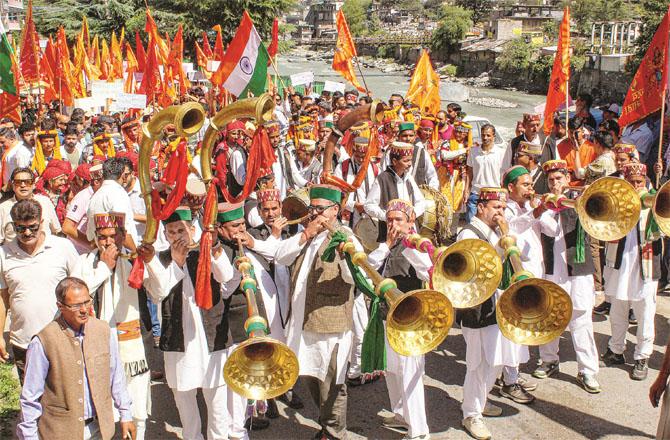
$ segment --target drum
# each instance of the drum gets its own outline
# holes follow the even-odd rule
[[[309,195],[309,191],[307,187],[301,188],[291,191],[282,202],[282,216],[286,218],[287,220],[292,221],[298,220],[308,215],[309,211],[308,207],[310,203]]]
[[[419,234],[433,241],[436,246],[445,245],[452,241],[451,232],[451,228],[453,216],[453,210],[447,198],[440,192],[427,186],[423,185],[420,188],[425,200],[425,210],[421,217],[419,217],[418,222],[420,228]]]
[[[376,249],[380,245],[377,241],[379,233],[379,224],[377,221],[366,215],[361,218],[354,226],[353,231],[355,236],[361,243],[366,252],[370,253]]]
[[[186,184],[186,188],[185,193],[182,200],[182,204],[189,207],[193,209],[197,209],[201,208],[204,204],[206,197],[207,189],[203,181],[199,178],[188,178]]]

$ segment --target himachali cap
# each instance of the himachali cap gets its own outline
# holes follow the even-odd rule
[[[367,151],[369,140],[367,137],[364,137],[360,136],[362,137],[357,137],[354,139],[354,143],[353,150],[356,151],[361,151],[359,152]]]
[[[176,222],[181,221],[192,222],[192,217],[191,208],[184,206],[179,206],[167,219],[163,220],[163,225]]]
[[[101,163],[100,163],[93,165],[89,168],[89,172],[91,177],[91,179],[101,179],[103,176],[103,168]]]
[[[244,203],[236,203],[234,204],[225,202],[227,203],[218,203],[217,223],[224,223],[238,220],[244,218]]]
[[[315,151],[316,145],[316,141],[309,139],[300,139],[299,142],[298,149],[301,150],[308,152],[312,152]]]
[[[622,143],[617,143],[612,149],[612,150],[615,154],[618,153],[634,154],[637,150],[636,146],[632,144]]]
[[[335,186],[320,184],[310,186],[309,195],[310,200],[317,199],[325,199],[337,204],[341,203],[342,197],[342,193],[340,189]]]
[[[391,144],[390,151],[390,155],[407,156],[412,156],[414,149],[414,145],[409,143],[396,141]]]
[[[387,214],[392,211],[400,211],[407,215],[408,218],[411,218],[414,211],[413,205],[410,201],[402,199],[393,199],[388,202],[386,210]]]
[[[523,122],[525,123],[537,121],[539,122],[541,119],[541,115],[539,114],[525,113],[523,115]]]
[[[276,121],[272,120],[265,123],[264,126],[269,134],[276,134],[280,133],[280,125],[278,121]]]
[[[275,188],[266,188],[268,189],[263,189],[256,191],[256,195],[259,204],[266,202],[273,201],[281,202],[280,192],[279,189]]]
[[[645,164],[637,163],[630,163],[623,166],[621,171],[625,179],[636,176],[646,176],[647,172],[647,168]]]
[[[333,126],[333,121],[328,119],[322,119],[320,120],[319,121],[319,126],[322,127],[333,129],[334,125]]]
[[[95,228],[98,229],[112,228],[125,229],[125,214],[117,212],[112,212],[108,213],[104,213],[94,214],[94,220]]]
[[[481,188],[479,193],[478,202],[494,200],[507,201],[507,190],[497,187],[484,187],[486,188]]]
[[[548,160],[542,165],[543,173],[547,174],[554,171],[560,171],[566,173],[568,172],[568,168],[566,160]]]
[[[414,122],[401,122],[399,125],[399,132],[405,131],[408,130],[413,130],[415,129],[415,125]]]
[[[529,171],[524,167],[520,165],[517,165],[510,168],[504,173],[503,177],[503,181],[502,183],[505,188],[507,185],[516,181],[519,177],[524,175],[529,174]]]
[[[532,156],[541,156],[542,152],[542,147],[543,146],[524,141],[521,141],[519,145],[518,154],[524,154]]]

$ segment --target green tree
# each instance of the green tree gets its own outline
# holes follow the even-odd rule
[[[667,0],[642,0],[640,5],[642,11],[641,15],[643,26],[640,35],[635,42],[635,54],[626,66],[627,71],[633,74],[636,72],[646,52],[661,21],[668,10],[668,5]]]
[[[460,41],[463,39],[472,26],[472,12],[461,7],[445,5],[441,9],[439,25],[433,33],[431,44],[434,50],[440,50],[453,51],[457,49]]]
[[[359,36],[365,35],[369,32],[368,14],[367,12],[371,2],[371,0],[345,0],[342,9],[345,16],[352,35]]]
[[[593,22],[599,22],[628,20],[636,16],[638,12],[638,8],[632,5],[627,0],[573,0],[569,2],[571,11],[571,18],[576,23],[578,32],[583,35],[591,35],[591,26]]]
[[[525,71],[530,67],[532,59],[533,53],[532,45],[520,38],[509,41],[506,45],[505,45],[501,54],[496,60],[496,65],[500,70],[508,72],[520,72]]]
[[[472,11],[472,19],[474,23],[479,23],[484,20],[488,19],[488,18],[493,6],[493,0],[456,0],[456,5],[460,6],[471,11]]]

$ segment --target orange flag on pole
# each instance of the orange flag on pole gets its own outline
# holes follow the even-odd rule
[[[340,9],[337,14],[336,22],[338,35],[335,52],[333,59],[332,68],[343,76],[348,81],[361,92],[367,93],[367,90],[359,84],[353,69],[353,58],[357,56],[356,50],[342,9]]]
[[[40,54],[39,39],[33,19],[32,10],[32,0],[28,5],[23,32],[23,37],[21,42],[20,61],[19,60],[21,74],[24,80],[28,83],[37,84],[40,80],[40,68],[39,70]]]
[[[162,92],[163,88],[160,75],[158,57],[156,53],[156,45],[150,40],[148,45],[148,49],[145,68],[141,84],[139,90],[140,94],[145,94],[147,98],[147,105],[148,105],[157,99],[156,92]]]
[[[639,67],[633,79],[624,101],[621,114],[618,121],[621,128],[643,118],[660,109],[663,104],[663,98],[668,85],[668,38],[670,31],[670,7],[661,22]]]
[[[133,52],[129,42],[126,40],[126,50],[127,70],[126,68],[127,76],[124,85],[124,93],[134,93],[134,73],[138,71],[139,64]]]
[[[548,90],[544,113],[544,134],[549,135],[552,130],[554,123],[554,112],[559,108],[562,103],[567,103],[569,96],[570,58],[570,14],[569,7],[565,6],[563,17],[559,30],[559,34],[556,52]]]
[[[157,26],[150,12],[149,8],[146,8],[146,19],[145,32],[150,36],[150,40],[149,44],[153,44],[157,46],[156,49],[156,55],[158,60],[160,64],[167,64],[167,60],[169,55],[169,50],[167,45],[160,35],[158,31]]]
[[[117,38],[115,32],[113,32],[110,45],[110,53],[112,70],[111,75],[111,79],[118,79],[123,78],[123,58],[120,41]]]
[[[180,96],[184,95],[187,92],[191,85],[183,68],[183,29],[181,24],[180,24],[171,46],[169,61],[172,72],[172,76],[177,78],[179,83],[179,92]]]
[[[406,99],[417,105],[422,113],[436,115],[440,108],[439,83],[439,76],[434,70],[427,50],[424,49],[411,78],[407,94]]]
[[[224,57],[224,49],[222,39],[222,31],[221,26],[217,24],[211,28],[217,32],[213,54],[213,60],[218,61],[222,61]]]
[[[203,42],[202,46],[202,50],[207,59],[213,59],[214,57],[206,32],[202,33]]]
[[[145,67],[146,53],[138,31],[136,31],[135,36],[135,45],[136,43],[135,54],[139,71],[144,71]]]

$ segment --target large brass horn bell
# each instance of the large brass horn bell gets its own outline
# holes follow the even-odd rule
[[[650,207],[655,220],[660,230],[666,235],[670,235],[670,181],[663,184],[655,194],[650,194],[648,193],[642,196],[643,203],[646,207]]]
[[[375,294],[383,297],[389,308],[386,321],[386,334],[389,344],[394,351],[404,356],[417,356],[428,352],[436,348],[446,337],[454,319],[453,308],[448,298],[437,290],[419,289],[404,293],[399,290],[390,279],[385,279],[374,269],[370,265],[364,252],[357,252],[353,243],[347,242],[342,250],[350,254],[354,264],[363,268],[375,286]]]

